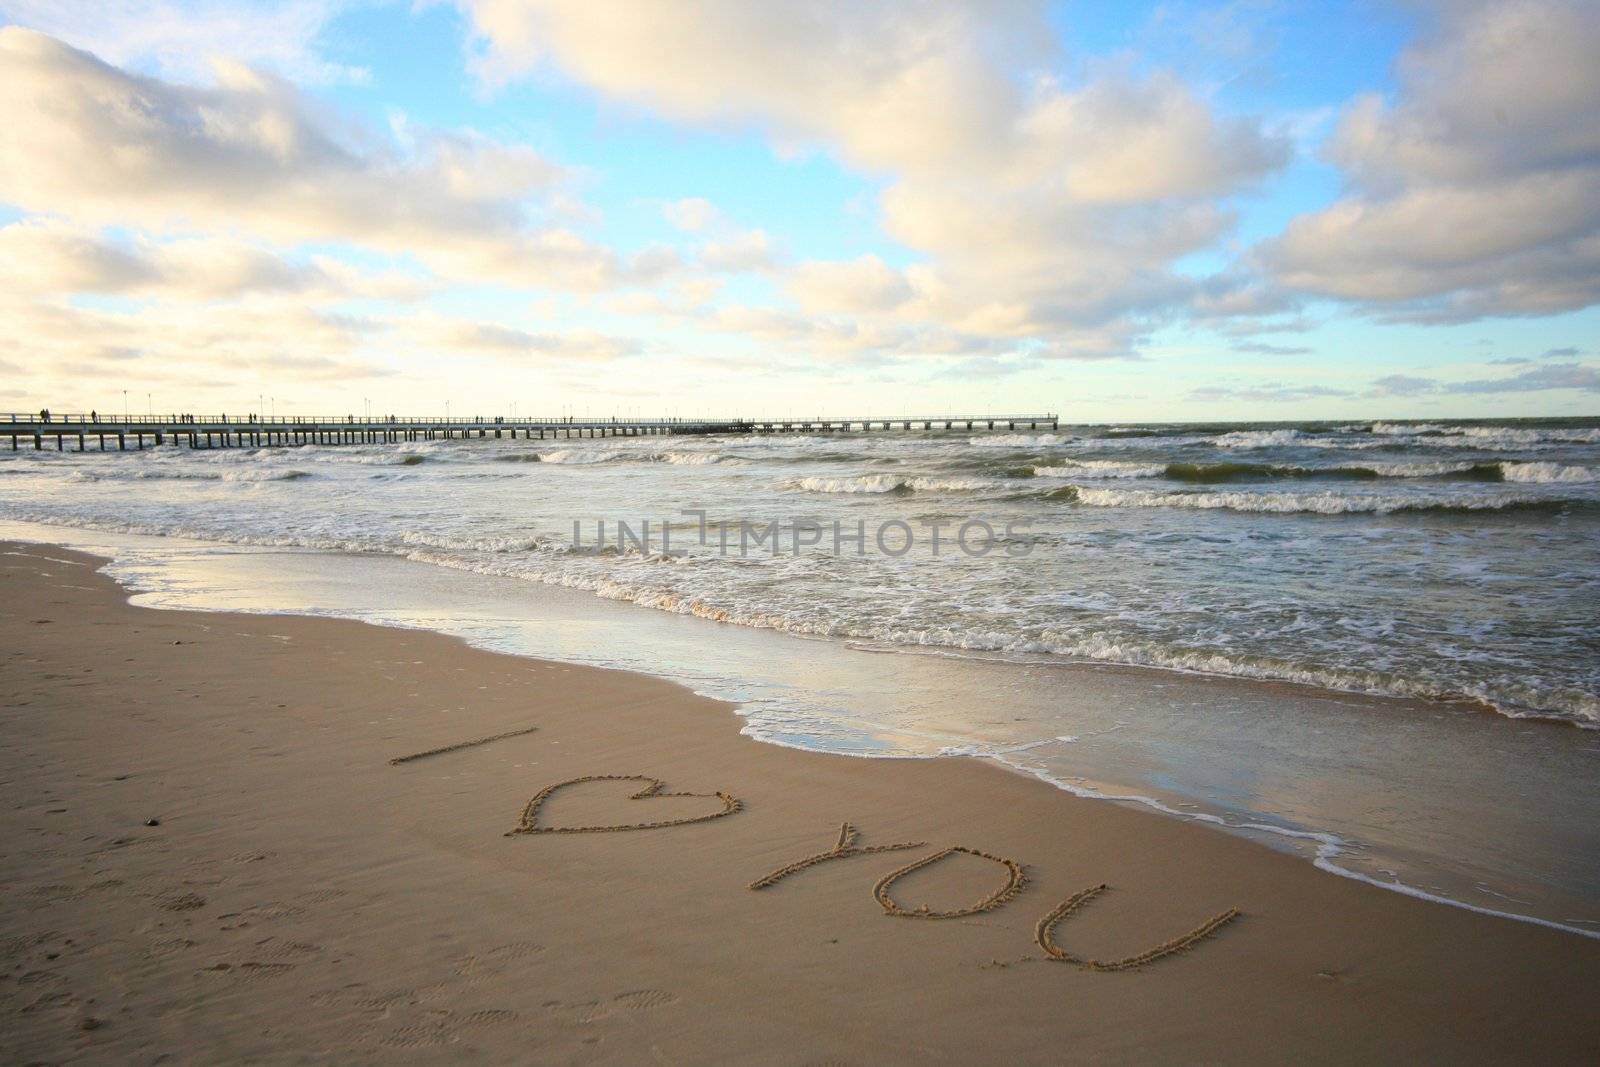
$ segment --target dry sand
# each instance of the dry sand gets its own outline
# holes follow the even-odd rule
[[[784,750],[742,738],[730,708],[650,677],[478,652],[443,636],[320,619],[156,611],[133,607],[87,555],[11,544],[0,557],[3,824],[0,828],[0,1062],[370,1062],[865,1063],[905,1061],[1600,1060],[1600,942],[1403,897],[1316,871],[1303,861],[1193,824],[1069,795],[975,760],[873,761]],[[1242,914],[1187,950],[1111,973],[1046,958],[1037,925],[1077,892],[1110,886],[1053,925],[1052,943],[1081,959],[1134,957],[1235,908]],[[753,891],[750,882],[840,845],[923,845],[829,857]],[[966,848],[884,884],[886,875],[951,846]]]

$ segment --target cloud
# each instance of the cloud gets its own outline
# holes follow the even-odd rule
[[[757,272],[769,270],[777,265],[778,255],[771,238],[764,230],[755,229],[707,243],[699,251],[699,263],[709,270],[730,273]]]
[[[1600,368],[1574,363],[1541,366],[1509,377],[1445,382],[1436,379],[1394,375],[1372,381],[1367,397],[1404,396],[1408,397],[1436,393],[1454,395],[1496,394],[1574,389],[1589,392],[1600,392]]]
[[[1580,349],[1574,346],[1567,346],[1563,347],[1551,348],[1541,353],[1542,357],[1547,358],[1565,358],[1570,359],[1580,355]]]
[[[1374,380],[1371,384],[1371,389],[1367,395],[1375,397],[1407,397],[1419,395],[1434,391],[1438,386],[1437,380],[1398,374],[1393,374]]]
[[[1365,94],[1346,108],[1327,152],[1344,171],[1351,191],[1332,206],[1293,220],[1282,236],[1263,245],[1257,257],[1281,283],[1299,291],[1346,300],[1386,318],[1425,322],[1459,322],[1492,315],[1543,315],[1586,307],[1600,300],[1600,107],[1599,22],[1587,0],[1522,0],[1516,3],[1467,2],[1437,5],[1432,32],[1402,56],[1398,69],[1400,88],[1395,101]]]
[[[45,218],[32,218],[0,228],[0,283],[10,291],[55,296],[79,293],[203,301],[231,299],[254,293],[290,293],[323,300],[354,298],[419,300],[428,289],[422,279],[396,272],[366,272],[327,255],[287,259],[269,248],[227,237],[188,238],[159,242],[140,237],[114,241],[96,229]]]
[[[686,198],[664,204],[662,213],[667,222],[678,229],[691,232],[703,230],[721,219],[721,212],[709,201],[703,198]]]
[[[1207,402],[1223,400],[1236,400],[1252,402],[1278,403],[1299,401],[1308,399],[1345,398],[1355,395],[1348,390],[1316,385],[1297,386],[1274,382],[1252,387],[1205,386],[1194,389],[1188,393],[1188,400]]]
[[[1600,368],[1572,363],[1543,366],[1506,379],[1490,379],[1453,383],[1444,387],[1445,392],[1467,394],[1541,391],[1559,389],[1573,389],[1600,393]]]
[[[836,311],[875,312],[888,311],[910,299],[913,292],[903,273],[887,265],[876,255],[865,255],[855,260],[844,262],[811,262],[800,265],[789,277],[788,289],[803,310],[826,313]]]
[[[673,256],[654,249],[628,258],[558,226],[536,226],[531,217],[564,172],[527,146],[503,144],[469,132],[409,134],[404,145],[331,117],[286,82],[240,66],[220,67],[218,84],[200,89],[127,73],[48,37],[17,27],[0,28],[0,106],[8,116],[7,136],[0,140],[0,199],[33,212],[57,214],[81,223],[130,226],[148,230],[242,230],[276,242],[344,241],[391,255],[414,257],[441,274],[481,281],[582,291],[652,282],[679,265]]]
[[[186,386],[220,379],[249,384],[278,379],[341,381],[392,375],[396,368],[379,357],[376,343],[386,327],[381,321],[307,306],[298,296],[259,296],[237,302],[223,315],[210,306],[159,303],[123,311],[35,300],[7,294],[0,298],[0,313],[8,327],[0,339],[0,359],[14,360],[29,368],[29,378],[43,392],[80,393],[86,376],[91,382],[118,381],[149,389],[154,382]]]
[[[1289,346],[1258,342],[1241,342],[1232,345],[1232,350],[1237,352],[1275,356],[1285,356],[1309,354],[1313,352],[1313,348],[1302,346]]]
[[[588,330],[557,333],[528,331],[498,323],[425,318],[406,325],[405,331],[412,339],[428,347],[472,354],[487,354],[502,358],[529,357],[567,361],[593,361],[606,362],[640,353],[644,348],[637,339],[602,334]]]
[[[1013,353],[1021,347],[1015,341],[968,334],[929,324],[886,322],[842,316],[813,316],[773,307],[733,305],[720,307],[700,320],[706,328],[743,338],[758,345],[764,357],[773,353],[837,362],[863,363],[886,358],[963,356]]]
[[[860,325],[859,335],[890,324],[1019,339],[1057,340],[1074,331],[1118,331],[1127,343],[1149,318],[1169,315],[1200,294],[1198,282],[1171,269],[1175,260],[1213,245],[1233,226],[1233,215],[1216,203],[1284,164],[1289,142],[1249,120],[1220,117],[1204,99],[1168,75],[1141,77],[1109,68],[1082,85],[1068,85],[1051,73],[1055,40],[1044,5],[1027,0],[919,5],[711,0],[688,7],[647,3],[595,5],[577,0],[457,0],[476,28],[476,69],[492,84],[550,65],[606,95],[678,120],[714,125],[756,124],[782,153],[820,147],[861,171],[886,177],[881,210],[888,235],[926,258],[897,281],[870,265],[800,264],[785,283],[807,313],[893,320]],[[853,272],[872,282],[865,293],[842,283]]]
[[[0,0],[0,15],[10,21],[40,31],[122,66],[148,66],[169,77],[203,81],[218,58],[262,67],[301,82],[365,82],[365,69],[328,62],[318,54],[318,44],[329,24],[342,13],[358,5],[353,0],[45,0]]]

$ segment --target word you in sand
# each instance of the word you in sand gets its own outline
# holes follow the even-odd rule
[[[647,775],[589,775],[551,784],[538,792],[525,806],[518,825],[505,836],[526,834],[619,832],[687,825],[731,816],[742,810],[742,801],[727,792],[701,793],[667,792],[663,780]],[[1019,895],[1027,881],[1021,863],[958,844],[943,848],[892,871],[878,880],[871,895],[888,916],[934,920],[959,918],[998,909]],[[567,787],[597,781],[643,782],[644,786],[627,799],[639,802],[668,798],[717,800],[719,806],[705,813],[672,819],[603,825],[560,826],[539,824],[540,811],[552,795]],[[925,904],[907,908],[892,896],[892,886],[900,879],[957,854],[964,854],[997,864],[1006,872],[1005,884],[970,906],[934,912]],[[1108,887],[1103,884],[1078,892],[1044,916],[1036,926],[1035,939],[1050,960],[1074,964],[1087,971],[1121,971],[1145,965],[1193,947],[1242,914],[1234,907],[1214,916],[1189,931],[1145,951],[1118,960],[1106,961],[1076,956],[1060,947],[1054,939],[1054,929]],[[864,846],[858,845],[859,831],[849,822],[843,823],[833,848],[792,862],[749,883],[748,890],[762,891],[793,875],[824,862],[851,857],[928,847],[926,841]]]

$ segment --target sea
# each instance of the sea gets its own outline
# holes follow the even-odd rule
[[[878,758],[988,758],[1071,791],[1222,826],[1303,855],[1329,871],[1470,907],[1600,936],[1600,418],[1414,422],[1065,425],[1056,430],[513,439],[483,439],[302,447],[56,451],[0,451],[0,536],[75,545],[113,557],[112,573],[153,606],[333,614],[455,633],[490,648],[659,673],[738,705],[748,734],[770,742]]]

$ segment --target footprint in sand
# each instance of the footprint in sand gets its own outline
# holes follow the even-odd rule
[[[196,947],[198,942],[185,938],[170,938],[154,941],[147,949],[145,954],[149,958],[159,958],[171,955]]]
[[[521,1019],[517,1012],[505,1009],[484,1009],[461,1015],[448,1012],[438,1012],[427,1022],[404,1025],[376,1037],[377,1044],[388,1048],[413,1049],[430,1047],[449,1042],[463,1033],[513,1023]]]
[[[304,957],[322,951],[321,946],[315,944],[268,938],[257,943],[253,954],[261,959],[271,961],[279,961]]]
[[[327,889],[314,890],[298,895],[296,899],[304,904],[312,904],[327,903],[341,898],[347,895],[346,891],[338,889],[326,888]]]
[[[450,1036],[449,1031],[438,1025],[422,1024],[400,1027],[378,1038],[377,1043],[384,1047],[400,1049],[419,1049],[441,1044]]]
[[[193,892],[182,892],[173,894],[160,898],[156,905],[165,911],[181,912],[197,910],[205,907],[208,903],[205,897]]]
[[[614,998],[614,1002],[626,1008],[638,1011],[647,1011],[668,1005],[677,1001],[677,995],[667,991],[654,989],[644,989],[621,994]]]
[[[239,915],[250,921],[294,919],[308,915],[307,909],[297,905],[276,901],[270,901],[243,909]]]
[[[572,1013],[577,1022],[586,1024],[621,1015],[648,1012],[670,1005],[679,999],[677,995],[668,991],[655,989],[644,989],[620,993],[607,1000],[597,1000],[582,1002],[547,1001],[544,1006],[553,1012]]]
[[[462,1029],[474,1029],[509,1024],[517,1021],[521,1016],[516,1011],[505,1009],[486,1009],[472,1012],[462,1017],[456,1025]]]
[[[69,885],[51,884],[32,888],[26,894],[26,905],[31,908],[40,908],[78,900],[83,896],[83,892]]]
[[[515,962],[543,952],[545,946],[532,942],[520,941],[492,948],[481,955],[471,954],[459,958],[455,963],[454,972],[458,977],[471,981],[477,981],[502,974]]]
[[[295,964],[254,961],[247,961],[236,965],[226,962],[222,962],[200,969],[200,973],[215,976],[225,976],[234,981],[252,981],[285,975],[294,969]]]
[[[74,1009],[79,1003],[78,998],[69,992],[52,992],[42,994],[34,1000],[20,1009],[20,1014],[31,1014],[45,1011]]]

